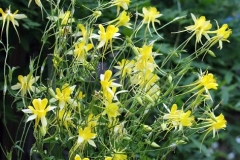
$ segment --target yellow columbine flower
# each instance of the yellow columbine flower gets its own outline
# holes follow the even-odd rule
[[[150,25],[149,27],[150,23],[151,23],[154,30],[157,34],[161,37],[158,33],[155,27],[155,24],[154,23],[156,22],[160,24],[160,21],[156,19],[162,16],[163,15],[159,13],[161,12],[157,11],[158,10],[154,7],[149,7],[148,9],[145,7],[143,7],[142,10],[143,14],[138,13],[139,15],[143,17],[143,19],[140,25],[136,31],[137,34],[137,31],[144,25],[142,24],[147,24],[147,27],[150,34],[152,36],[150,29]]]
[[[105,70],[105,73],[100,75],[101,84],[104,98],[105,98],[109,101],[112,101],[109,99],[111,99],[110,97],[114,98],[112,97],[114,97],[114,93],[117,86],[118,87],[123,86],[119,84],[113,82],[114,80],[115,79],[111,79],[112,73],[112,71],[111,70],[107,70],[106,72]]]
[[[75,19],[71,18],[72,16],[70,11],[65,11],[67,12],[63,13],[63,10],[59,16],[59,19],[62,19],[61,24],[62,25],[66,25],[75,21],[73,20]]]
[[[82,24],[78,24],[78,26],[77,24],[78,28],[82,31],[75,34],[73,35],[76,36],[81,36],[83,37],[79,38],[80,41],[79,42],[75,44],[75,48],[74,50],[70,50],[67,54],[74,55],[74,57],[75,57],[77,61],[79,61],[83,63],[87,61],[84,60],[86,60],[86,56],[89,50],[91,50],[93,48],[93,44],[89,43],[88,42],[89,35],[91,35],[91,32],[89,33]]]
[[[138,72],[137,70],[136,72],[132,77],[131,75],[130,79],[131,84],[139,85],[141,89],[145,90],[143,91],[148,91],[151,87],[155,85],[156,83],[160,78],[156,74],[152,73],[153,72],[148,69],[143,70]]]
[[[204,86],[204,88],[208,90],[209,89],[217,89],[218,83],[217,85],[216,80],[213,75],[214,74],[208,73],[202,77],[200,77],[199,82],[198,80],[199,86]]]
[[[78,105],[79,113],[82,105],[83,98],[85,97],[85,93],[84,95],[83,92],[79,90],[80,91],[76,92],[75,97],[76,97],[78,101]]]
[[[79,144],[83,144],[81,143],[85,144],[87,142],[91,145],[95,147],[96,147],[96,146],[93,140],[91,140],[95,138],[97,134],[91,132],[91,127],[85,127],[84,130],[81,128],[79,129],[79,133],[77,143]]]
[[[94,34],[93,33],[91,37],[93,38],[97,38],[99,42],[98,46],[97,47],[97,48],[101,48],[101,47],[105,46],[105,50],[106,48],[106,47],[109,41],[111,47],[112,45],[112,40],[113,38],[117,38],[120,34],[121,33],[116,33],[120,30],[118,28],[112,25],[107,26],[106,30],[105,32],[105,28],[101,25],[103,24],[99,24],[99,29],[100,29],[98,33],[100,34],[98,35]]]
[[[81,160],[81,158],[77,153],[74,159],[75,160]]]
[[[93,128],[97,126],[98,122],[98,120],[99,116],[95,116],[91,113],[90,113],[87,120],[87,126],[91,128]]]
[[[130,0],[113,0],[111,1],[112,5],[113,6],[117,6],[117,16],[119,14],[120,8],[121,6],[124,10],[128,10],[128,7],[130,3]]]
[[[60,11],[58,16],[48,16],[47,18],[53,21],[58,22],[56,21],[61,20],[61,24],[62,26],[66,26],[66,25],[70,24],[75,21],[73,17],[72,19],[72,15],[70,11],[63,12],[65,11],[62,10]]]
[[[219,28],[215,31],[209,32],[212,33],[216,33],[216,36],[212,37],[211,39],[213,43],[216,43],[217,41],[219,42],[219,46],[218,46],[221,50],[222,48],[222,42],[225,41],[230,42],[227,40],[230,35],[232,32],[232,30],[228,28],[228,25],[227,24],[223,24],[221,28],[220,29],[217,22],[217,27]]]
[[[18,10],[13,13],[11,13],[10,8],[10,6],[5,12],[1,9],[3,8],[0,8],[0,12],[2,15],[2,17],[0,17],[0,21],[1,20],[3,21],[3,25],[1,33],[1,37],[2,35],[2,33],[6,22],[6,34],[8,38],[9,22],[11,22],[18,36],[18,37],[20,41],[19,35],[17,31],[16,26],[19,26],[18,22],[14,19],[23,19],[28,17],[24,14],[17,14],[18,12]]]
[[[86,56],[87,52],[93,48],[93,44],[89,43],[90,44],[86,44],[84,43],[86,42],[83,41],[79,42],[76,46],[75,44],[75,48],[73,52],[74,56],[75,57],[77,61],[79,61],[83,63],[86,59]]]
[[[153,86],[157,83],[156,82],[161,78],[157,77],[159,76],[153,73],[149,70],[147,69],[146,71],[142,72],[142,77],[140,73],[141,78],[139,82],[139,85],[147,91]]]
[[[218,85],[215,78],[214,78],[213,74],[209,73],[204,74],[206,75],[203,74],[199,76],[199,80],[194,83],[189,85],[190,86],[197,85],[197,86],[193,88],[188,91],[187,92],[187,93],[195,90],[199,89],[201,90],[197,91],[198,96],[199,95],[203,93],[205,90],[206,92],[210,97],[209,91],[210,89],[214,89],[216,90]]]
[[[40,0],[35,0],[35,2],[41,9],[42,11],[42,4]],[[28,8],[29,7],[32,0],[30,0],[28,4]]]
[[[191,111],[189,110],[186,112],[185,112],[182,110],[177,110],[177,105],[175,104],[173,104],[171,109],[172,110],[168,112],[170,113],[164,115],[163,118],[163,119],[167,119],[169,124],[170,124],[170,128],[175,127],[175,129],[178,127],[180,131],[184,126],[191,127],[192,125],[192,123],[194,120],[193,116],[189,116],[191,115]]]
[[[84,95],[82,91],[78,91],[77,94],[77,99],[80,100],[84,100],[82,99],[86,96],[85,93]]]
[[[81,159],[81,158],[77,153],[74,159],[75,160],[91,160],[89,158],[85,158]]]
[[[194,22],[194,25],[192,25],[184,28],[191,33],[192,31],[194,36],[195,34],[196,36],[196,43],[197,43],[201,42],[201,38],[203,34],[209,41],[210,39],[210,37],[208,35],[209,30],[212,28],[212,23],[211,25],[210,21],[206,21],[206,20],[205,16],[201,16],[201,17],[197,19],[194,14],[191,13],[192,18]]]
[[[122,59],[121,62],[116,63],[119,65],[117,66],[115,66],[113,67],[119,70],[115,75],[118,76],[116,75],[121,75],[121,77],[125,77],[126,75],[130,75],[132,73],[132,69],[133,69],[135,63],[134,60],[130,60],[132,61],[126,59]]]
[[[160,92],[160,88],[157,84],[153,84],[150,88],[151,89],[145,90],[148,92],[146,94],[152,98],[154,100],[152,101],[159,99],[161,91]]]
[[[19,83],[18,83],[15,85],[11,86],[12,91],[13,90],[18,90],[19,88],[19,92],[17,94],[20,92],[21,92],[21,96],[23,97],[27,92],[27,90],[30,95],[30,91],[35,92],[39,93],[37,92],[39,92],[39,89],[32,85],[39,79],[39,76],[33,77],[33,76],[29,74],[26,76],[19,75],[18,78]]]
[[[108,23],[108,24],[113,23],[115,23],[116,28],[117,27],[124,26],[128,28],[132,28],[129,26],[133,24],[129,23],[130,19],[130,18],[129,14],[125,11],[124,11],[122,12],[121,12],[119,16],[115,19],[109,22]]]
[[[209,116],[209,118],[204,119],[204,122],[202,124],[204,125],[200,128],[204,128],[202,127],[206,128],[206,127],[208,128],[204,131],[208,131],[207,132],[204,137],[205,139],[205,137],[209,132],[213,131],[213,138],[214,138],[217,131],[221,129],[225,129],[226,127],[227,121],[225,119],[223,114],[220,114],[220,115],[216,117],[213,112],[212,112],[208,114]]]
[[[112,160],[127,160],[127,155],[122,153],[115,153]]]
[[[136,62],[135,67],[134,69],[138,71],[140,70],[144,70],[147,69],[151,71],[152,73],[153,71],[157,65],[155,63],[153,56],[157,54],[152,52],[153,45],[145,45],[141,48],[137,48],[140,54],[138,56],[137,54],[137,58]]]
[[[71,112],[69,111],[65,111],[65,109],[61,109],[63,110],[59,110],[58,115],[58,119],[60,120],[60,124],[64,126],[68,131],[69,127],[69,123],[71,125],[74,125],[71,120],[72,119],[71,114]]]
[[[64,107],[66,103],[71,104],[69,105],[77,106],[77,102],[76,102],[71,98],[71,94],[72,94],[76,86],[77,85],[72,86],[68,86],[70,85],[66,83],[66,84],[63,85],[61,89],[60,88],[56,88],[56,95],[54,95],[55,97],[51,99],[50,98],[50,102],[54,102],[58,100],[59,102],[58,107],[59,105],[60,109],[61,111]]]
[[[35,119],[35,129],[38,125],[40,120],[41,120],[42,126],[45,128],[47,125],[46,113],[49,111],[54,110],[52,109],[57,108],[55,107],[47,106],[48,101],[45,97],[43,100],[39,99],[35,99],[32,101],[33,107],[32,106],[28,106],[28,109],[23,109],[22,111],[25,113],[30,113],[34,115],[29,116],[26,122],[30,121]]]
[[[89,33],[88,29],[87,31],[86,28],[83,26],[85,25],[79,24],[77,26],[81,31],[79,34],[80,35],[83,37],[79,39],[85,42],[87,42],[89,37],[87,36],[92,34],[91,33],[91,31],[89,35]],[[77,35],[78,36],[78,32]]]
[[[106,103],[106,106],[104,111],[103,114],[107,114],[108,118],[110,119],[115,118],[120,115],[119,110],[119,108],[117,104],[115,103]]]

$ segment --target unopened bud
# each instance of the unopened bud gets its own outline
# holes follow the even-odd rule
[[[96,11],[93,13],[94,17],[98,18],[99,17],[103,14],[102,13],[101,11]]]
[[[161,126],[161,127],[163,131],[167,130],[167,126],[166,123],[162,123]]]
[[[123,139],[127,140],[131,140],[131,138],[127,136],[124,136]]]
[[[50,88],[49,87],[48,92],[52,97],[55,97],[55,93],[52,88]]]
[[[44,66],[41,66],[41,72],[42,74],[44,70]]]
[[[206,51],[213,57],[216,57],[213,51],[209,50]]]
[[[146,125],[142,125],[144,130],[148,132],[152,130],[152,128],[150,126]]]
[[[143,103],[142,99],[138,96],[137,95],[136,99],[138,102],[139,103],[142,105],[143,105]]]
[[[169,82],[171,83],[172,81],[172,76],[171,75],[167,75],[169,76],[167,77]]]
[[[7,89],[7,85],[4,85],[3,92],[4,96],[6,93]]]
[[[160,147],[157,143],[153,142],[151,142],[148,140],[146,140],[146,143],[153,147],[158,148]]]

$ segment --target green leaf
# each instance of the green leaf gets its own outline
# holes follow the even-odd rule
[[[222,104],[225,105],[228,103],[229,99],[229,94],[228,89],[224,87],[224,88],[222,92],[221,98],[222,100]]]
[[[195,139],[191,137],[189,138],[193,143],[193,144],[197,146],[207,157],[210,156],[210,153],[204,144],[201,143]]]
[[[225,73],[224,79],[225,79],[227,84],[230,84],[232,82],[233,74],[233,73],[229,71]]]

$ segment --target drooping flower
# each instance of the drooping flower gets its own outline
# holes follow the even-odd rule
[[[124,10],[128,10],[128,7],[130,3],[130,0],[112,0],[111,2],[113,6],[117,6],[117,16],[119,14],[120,8],[121,6]]]
[[[10,6],[5,12],[1,9],[3,8],[0,8],[0,12],[2,15],[2,17],[0,17],[0,21],[1,20],[3,21],[3,25],[1,33],[1,37],[2,37],[2,33],[5,26],[5,22],[6,24],[6,34],[8,38],[9,24],[11,22],[18,36],[18,37],[20,41],[19,35],[17,31],[16,26],[19,26],[19,23],[14,19],[23,19],[28,17],[24,14],[17,14],[18,12],[18,10],[13,13],[11,13]]]
[[[137,31],[144,25],[142,24],[147,24],[147,28],[151,36],[152,36],[150,29],[150,23],[151,23],[154,30],[157,34],[161,37],[158,33],[155,27],[155,24],[154,23],[156,22],[160,24],[160,21],[156,19],[162,16],[162,14],[160,14],[160,12],[154,7],[149,7],[148,9],[145,7],[143,7],[142,10],[143,13],[142,14],[140,13],[137,14],[140,15],[142,18],[143,16],[143,19],[140,25],[136,31],[137,34]]]
[[[102,48],[104,46],[106,47],[104,48],[105,50],[107,45],[109,42],[111,47],[112,45],[112,40],[113,38],[117,38],[120,34],[121,33],[116,33],[120,30],[118,28],[113,25],[111,25],[107,26],[106,30],[105,32],[105,28],[101,25],[103,24],[99,24],[99,29],[100,29],[98,33],[100,34],[98,35],[94,34],[93,33],[91,37],[93,38],[97,38],[99,42],[98,46],[96,47],[98,48]]]
[[[91,145],[95,147],[96,147],[96,146],[93,140],[91,140],[95,138],[97,134],[93,133],[92,132],[91,130],[93,129],[90,127],[85,127],[84,130],[81,128],[79,129],[79,133],[77,143],[79,144],[83,144],[81,143],[85,144],[87,142]]]
[[[39,76],[34,77],[30,74],[29,74],[26,76],[19,75],[18,78],[19,83],[18,83],[15,85],[11,86],[11,89],[15,90],[19,90],[19,92],[17,94],[20,92],[21,92],[21,96],[23,97],[28,91],[29,95],[31,90],[31,92],[37,92],[38,94],[39,90],[37,87],[33,86],[33,85],[39,78]]]
[[[189,110],[186,112],[185,112],[182,110],[177,110],[177,105],[175,104],[173,104],[171,110],[171,111],[163,116],[163,119],[167,119],[168,120],[168,124],[170,124],[170,128],[175,127],[176,130],[178,127],[180,131],[184,126],[189,127],[191,127],[194,120],[193,116],[189,116],[191,115],[191,111]]]
[[[47,106],[48,101],[45,97],[42,101],[39,97],[39,99],[34,99],[32,102],[33,106],[28,106],[28,109],[25,109],[21,110],[25,113],[29,113],[34,115],[29,116],[26,122],[30,121],[35,119],[35,129],[38,125],[40,120],[41,120],[41,123],[43,127],[46,127],[47,125],[47,121],[46,116],[47,112],[51,111],[52,110],[57,107],[49,106]]]
[[[225,119],[223,114],[220,114],[220,115],[216,117],[213,112],[209,112],[211,113],[206,114],[210,117],[202,120],[205,120],[200,124],[203,125],[201,128],[208,128],[204,131],[206,131],[206,133],[204,137],[205,139],[205,137],[208,133],[212,131],[213,133],[213,138],[214,138],[216,134],[218,131],[218,130],[227,128],[226,127],[227,121]]]
[[[71,98],[71,94],[72,94],[76,86],[77,85],[72,86],[68,86],[70,85],[66,83],[62,86],[61,90],[60,88],[56,88],[56,95],[55,93],[54,98],[50,99],[50,103],[51,102],[59,101],[58,107],[59,105],[60,109],[61,111],[64,107],[66,103],[71,104],[69,105],[77,106],[77,102],[75,101]]]

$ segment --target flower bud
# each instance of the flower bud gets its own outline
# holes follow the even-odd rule
[[[145,132],[146,131],[148,132],[152,130],[152,129],[150,126],[146,125],[142,125]]]
[[[216,57],[213,51],[209,50],[207,50],[207,53],[211,55],[212,57]]]
[[[161,126],[161,127],[163,131],[167,130],[167,126],[166,123],[162,123]]]
[[[157,143],[149,141],[150,140],[146,140],[146,143],[155,148],[159,148],[160,147]]]
[[[55,93],[52,88],[50,88],[49,87],[48,92],[52,97],[55,97]]]
[[[42,127],[44,126],[40,127],[40,131],[43,137],[44,136],[45,136],[47,128],[46,130],[46,127]]]
[[[101,11],[94,11],[93,13],[94,17],[98,18],[99,17],[103,14],[102,13]]]

